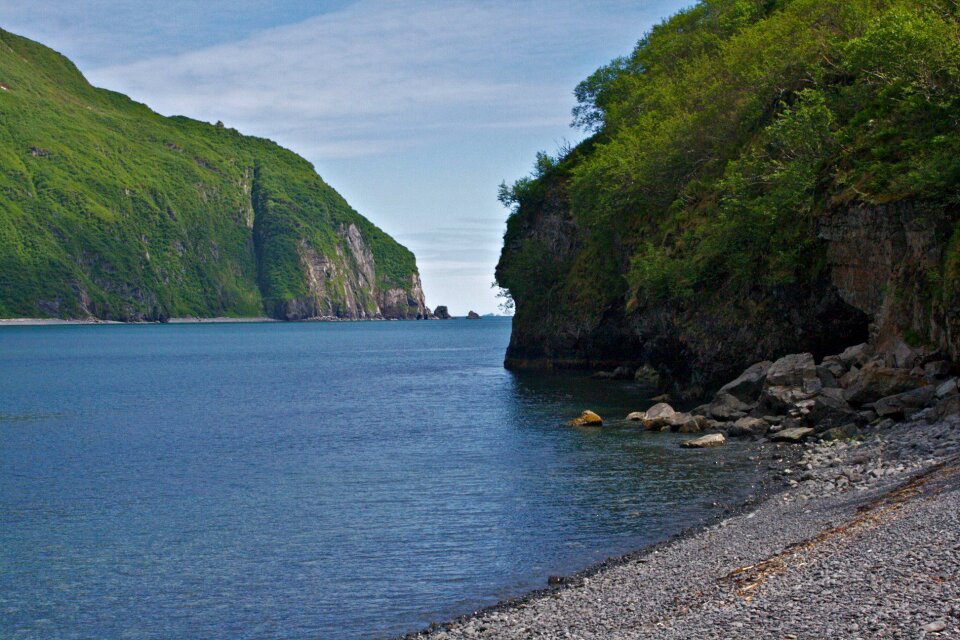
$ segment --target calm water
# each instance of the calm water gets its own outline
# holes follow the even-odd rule
[[[668,536],[712,514],[710,503],[737,500],[748,490],[746,448],[682,451],[674,434],[645,434],[626,425],[590,430],[558,426],[585,406],[614,417],[645,406],[642,391],[628,383],[602,383],[575,377],[510,374],[500,366],[509,335],[509,319],[474,322],[39,327],[0,327],[0,638],[347,638],[392,636],[544,585],[548,574],[564,574]]]

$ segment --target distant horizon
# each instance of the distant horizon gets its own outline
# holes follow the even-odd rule
[[[691,3],[674,0],[635,2],[611,0],[584,7],[573,1],[512,3],[502,0],[398,3],[390,0],[294,0],[279,8],[265,0],[140,2],[121,0],[49,0],[29,5],[0,0],[0,27],[52,47],[74,61],[93,85],[126,94],[163,115],[182,115],[209,122],[221,121],[245,134],[269,138],[307,158],[321,176],[358,211],[415,253],[429,307],[445,305],[454,316],[501,314],[493,281],[508,212],[496,201],[497,187],[528,174],[538,151],[551,152],[584,136],[569,126],[574,86],[598,67],[630,51],[651,26]]]

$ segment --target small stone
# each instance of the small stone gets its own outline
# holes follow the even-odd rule
[[[579,417],[572,420],[567,423],[571,426],[603,426],[603,419],[597,414],[589,410],[585,410]]]
[[[814,432],[814,428],[804,427],[798,427],[796,428],[790,428],[782,430],[773,435],[771,439],[776,442],[784,442],[799,443]]]
[[[629,421],[642,421],[646,416],[646,412],[639,411],[633,412],[627,415],[626,419]]]
[[[722,446],[726,440],[722,434],[710,434],[698,438],[681,442],[681,447],[690,448],[705,448]]]
[[[936,621],[925,624],[923,627],[923,630],[930,633],[940,633],[946,629],[946,624],[942,621]]]

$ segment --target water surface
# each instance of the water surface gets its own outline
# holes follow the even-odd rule
[[[716,451],[681,451],[676,435],[643,433],[624,423],[601,429],[573,429],[559,424],[587,406],[611,418],[645,406],[644,391],[630,383],[597,382],[578,376],[514,375],[500,366],[509,335],[509,320],[359,323],[0,327],[0,638],[386,638],[544,586],[547,575],[570,573],[614,554],[658,541],[713,514],[712,503],[736,501],[749,490],[749,450],[737,443]]]

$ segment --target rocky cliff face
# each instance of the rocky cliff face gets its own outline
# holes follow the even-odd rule
[[[953,221],[959,216],[955,212],[908,201],[874,206],[859,204],[834,208],[818,220],[818,236],[826,242],[826,253],[832,281],[842,299],[871,317],[870,338],[880,350],[893,351],[903,342],[925,345],[956,360],[960,354],[960,342],[956,314],[951,312],[949,301],[942,296],[943,272]]]
[[[675,303],[629,308],[626,297],[602,301],[589,313],[576,314],[562,292],[582,234],[560,196],[553,195],[540,210],[526,217],[522,228],[503,249],[499,270],[500,275],[532,248],[541,256],[540,272],[551,273],[544,263],[556,269],[551,277],[540,282],[554,294],[528,299],[522,290],[513,292],[517,310],[505,363],[508,368],[570,368],[607,369],[651,365],[679,390],[695,396],[711,391],[751,363],[805,350],[818,359],[868,339],[874,348],[896,360],[896,353],[923,351],[957,359],[960,347],[956,310],[944,296],[944,265],[956,212],[909,202],[872,206],[859,203],[834,207],[817,218],[818,252],[809,258],[827,263],[818,281],[779,289],[764,297],[746,291],[741,299],[715,299],[705,295],[694,304]]]
[[[284,308],[284,318],[290,320],[337,318],[342,319],[425,319],[431,315],[426,305],[419,274],[411,273],[407,287],[390,286],[378,275],[375,258],[356,225],[351,224],[338,228],[338,235],[342,243],[335,245],[331,256],[319,252],[304,238],[298,244],[299,261],[306,279],[306,293],[287,302]]]

